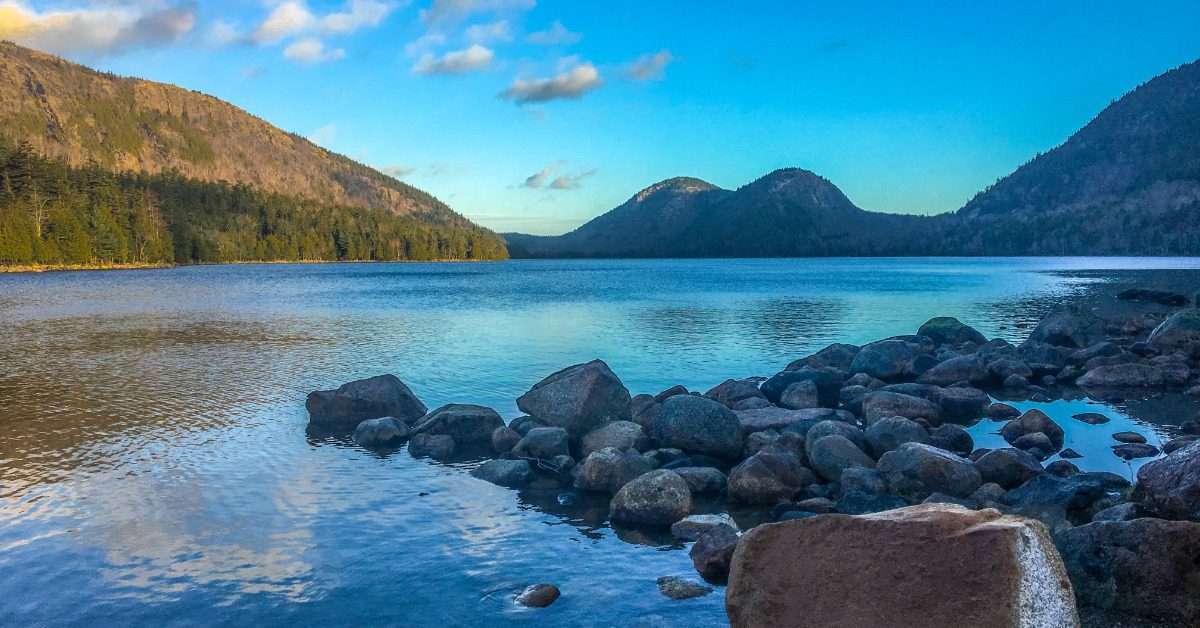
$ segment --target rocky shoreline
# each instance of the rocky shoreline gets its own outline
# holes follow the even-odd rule
[[[1113,433],[1113,455],[1129,460],[1155,458],[1141,467],[1134,483],[1114,473],[1081,471],[1064,445],[1064,429],[1040,409],[1020,412],[1003,400],[1043,402],[1084,397],[1113,400],[1168,394],[1200,395],[1200,314],[1183,295],[1145,290],[1121,293],[1121,298],[1173,309],[1107,320],[1092,310],[1064,307],[1046,316],[1019,347],[984,335],[954,318],[934,317],[913,334],[857,346],[837,343],[792,363],[770,378],[728,380],[702,394],[677,386],[659,393],[633,395],[602,360],[576,365],[550,375],[516,400],[524,415],[506,423],[492,408],[455,403],[430,411],[400,379],[386,374],[308,395],[311,433],[352,434],[356,443],[373,449],[406,446],[412,455],[441,460],[486,457],[470,474],[504,487],[558,489],[611,496],[608,514],[614,525],[667,529],[680,541],[693,542],[690,553],[699,576],[726,589],[726,608],[735,627],[781,623],[817,625],[838,618],[870,626],[869,617],[888,617],[892,624],[955,618],[963,625],[1078,625],[1080,617],[1130,617],[1131,625],[1200,625],[1200,425],[1182,420],[1180,436],[1158,447],[1133,432]],[[766,523],[743,532],[728,514],[697,514],[699,502],[758,510]],[[990,420],[1010,447],[980,450],[964,427]],[[664,595],[680,599],[707,594],[712,587],[667,577],[658,583]],[[974,604],[949,604],[942,589],[970,581]],[[814,588],[815,570],[843,575]],[[1077,421],[1102,423],[1104,416],[1077,415]],[[966,560],[974,569],[947,568]],[[537,605],[553,603],[558,590]]]

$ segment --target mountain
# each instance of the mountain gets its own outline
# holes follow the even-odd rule
[[[870,212],[858,208],[829,181],[799,168],[778,170],[731,193],[694,179],[672,179],[649,187],[624,204],[563,236],[545,237],[505,234],[515,257],[719,257],[928,255],[1200,255],[1200,137],[1200,61],[1178,67],[1144,84],[1116,101],[1061,145],[1037,157],[977,195],[959,211],[926,218]]]
[[[848,256],[919,253],[911,238],[930,222],[929,218],[868,212],[857,207],[831,182],[807,170],[793,168],[777,170],[732,192],[697,179],[685,178],[669,179],[646,188],[619,207],[562,236],[545,237],[505,234],[512,254],[519,257],[741,257]]]
[[[0,263],[197,262],[267,260],[489,259],[507,256],[502,238],[466,219],[429,194],[280,129],[222,100],[174,86],[104,73],[6,42],[0,42],[0,171],[6,184],[0,190]],[[127,246],[97,246],[98,241],[137,239],[137,214],[145,209],[170,233],[172,244],[153,259],[141,259]],[[86,257],[74,238],[85,238],[92,250]],[[101,180],[110,197],[96,197],[96,180]]]

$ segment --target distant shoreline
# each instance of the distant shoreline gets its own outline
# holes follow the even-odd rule
[[[182,264],[139,263],[89,264],[44,264],[0,265],[0,274],[15,273],[66,272],[75,271],[164,269],[195,266],[269,265],[298,264],[392,263],[470,263],[500,261],[504,260],[446,259],[429,260],[300,260],[236,261],[216,263]]]

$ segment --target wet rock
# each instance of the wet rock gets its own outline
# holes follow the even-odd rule
[[[1005,489],[998,484],[989,482],[983,484],[968,497],[977,503],[990,507],[994,504],[998,504],[1003,497]]]
[[[1098,511],[1093,517],[1092,522],[1109,521],[1129,521],[1139,518],[1141,514],[1137,505],[1131,502],[1124,502]]]
[[[711,587],[672,576],[664,576],[658,578],[656,582],[660,593],[669,599],[676,600],[682,600],[695,598],[704,596],[714,592]]]
[[[912,420],[923,418],[933,424],[941,424],[942,410],[940,405],[922,398],[893,392],[880,391],[869,393],[862,403],[863,423],[868,426],[881,418],[893,416],[901,416]]]
[[[994,449],[974,462],[984,483],[994,483],[1006,489],[1014,489],[1024,484],[1029,480],[1045,471],[1036,458],[1022,450],[1014,448]]]
[[[811,451],[811,447],[814,443],[827,436],[838,435],[842,436],[849,440],[859,449],[865,449],[865,437],[863,431],[853,425],[839,421],[826,420],[816,423],[805,432],[806,446],[806,453]]]
[[[785,389],[780,398],[780,406],[784,408],[795,410],[820,407],[820,402],[817,389],[816,384],[810,380],[793,383]]]
[[[737,530],[737,525],[730,516],[722,514],[702,514],[700,515],[690,515],[672,524],[671,531],[675,536],[685,541],[696,541],[703,535],[719,526],[727,526]]]
[[[739,402],[750,399],[766,399],[756,383],[745,380],[728,379],[707,392],[704,396],[720,403],[731,409],[735,407]]]
[[[410,431],[407,425],[395,417],[382,417],[384,418],[370,419],[362,422],[354,429],[353,440],[359,445],[365,447],[384,447],[396,445],[408,437]]]
[[[779,438],[779,434],[772,430],[751,433],[745,438],[742,455],[743,457],[748,458],[764,448],[776,442]]]
[[[515,431],[522,437],[527,434],[529,430],[540,427],[550,427],[550,425],[534,417],[528,416],[522,416],[513,419],[508,426]]]
[[[1200,346],[1200,309],[1188,309],[1177,312],[1153,330],[1147,341],[1152,348],[1163,353],[1179,351],[1189,356],[1194,355]]]
[[[742,450],[743,442],[742,427],[736,414],[721,404],[707,398],[681,395],[671,397],[664,402],[651,427],[652,436],[663,446],[678,448],[688,452],[728,459],[737,458]]]
[[[498,485],[510,488],[521,488],[529,485],[536,477],[526,460],[516,460],[497,459],[487,461],[470,472],[472,476]]]
[[[1141,434],[1134,432],[1125,431],[1121,432],[1112,433],[1112,437],[1119,442],[1124,443],[1146,443],[1147,439]]]
[[[729,578],[730,565],[739,542],[739,537],[735,528],[723,524],[703,533],[690,550],[689,554],[697,571],[706,581],[716,584],[725,584]]]
[[[904,417],[896,416],[882,418],[871,424],[865,432],[865,439],[867,451],[873,456],[877,458],[888,452],[896,449],[901,445],[908,442],[930,443],[930,435],[925,428]]]
[[[1070,477],[1076,475],[1081,472],[1079,468],[1068,460],[1057,460],[1045,466],[1045,471],[1059,477]]]
[[[854,421],[854,416],[845,411],[822,408],[795,410],[771,407],[763,409],[736,412],[743,434],[769,430],[780,432],[787,430],[797,431],[795,427],[799,425],[799,433],[803,434],[813,425],[825,420],[831,420],[849,423]]]
[[[1085,348],[1106,340],[1103,324],[1095,315],[1077,308],[1064,308],[1053,312],[1046,316],[1031,333],[1025,344],[1044,344],[1075,349]]]
[[[1149,462],[1140,468],[1138,472],[1134,498],[1145,510],[1165,519],[1187,519],[1200,521],[1200,441],[1176,451],[1164,458]]]
[[[1011,375],[1003,381],[1004,388],[1010,391],[1019,391],[1029,387],[1029,381],[1024,377],[1016,375]]]
[[[862,467],[852,467],[843,471],[840,481],[842,491],[846,493],[858,491],[869,493],[884,493],[888,488],[879,470]]]
[[[905,443],[896,450],[883,455],[876,466],[889,486],[889,491],[904,498],[916,501],[923,500],[935,491],[959,497],[967,497],[981,485],[982,481],[979,472],[973,463],[950,452],[919,443]]]
[[[864,515],[892,510],[909,506],[909,502],[895,495],[858,490],[851,490],[843,493],[834,506],[835,510],[840,513],[850,515]]]
[[[1200,626],[1200,568],[1200,524],[1142,518],[1129,521],[1101,521],[1067,530],[1056,536],[1056,542],[1080,603],[1109,611],[1118,611],[1169,625]]]
[[[455,448],[455,441],[451,436],[438,434],[418,434],[411,437],[408,444],[408,452],[415,457],[427,457],[441,461],[450,459],[453,455]]]
[[[861,348],[849,344],[835,343],[824,348],[812,355],[792,362],[785,369],[790,370],[799,370],[805,367],[816,369],[830,367],[847,371]]]
[[[960,426],[952,424],[944,424],[929,431],[930,437],[929,444],[935,447],[946,450],[964,457],[970,454],[974,448],[974,441],[970,434]]]
[[[690,514],[692,507],[692,498],[687,483],[677,474],[668,470],[656,470],[637,477],[625,484],[615,495],[610,505],[609,518],[615,521],[656,526],[668,526]]]
[[[636,423],[629,421],[613,421],[597,428],[582,437],[580,445],[580,455],[584,457],[595,451],[608,447],[614,447],[620,449],[634,449],[641,451],[647,448],[649,440],[642,427]]]
[[[1157,387],[1163,386],[1165,382],[1163,371],[1157,367],[1138,363],[1123,364],[1097,367],[1088,371],[1075,382],[1078,386],[1085,388],[1099,389],[1114,388],[1134,388]]]
[[[575,488],[582,490],[615,493],[633,479],[654,470],[647,458],[631,450],[624,451],[613,448],[606,448],[588,455],[579,466],[574,482]]]
[[[923,324],[918,331],[918,335],[928,337],[937,345],[947,344],[956,346],[966,343],[971,343],[982,346],[987,340],[982,333],[952,317],[936,317]]]
[[[1159,455],[1160,451],[1157,447],[1143,443],[1127,443],[1112,447],[1113,453],[1117,456],[1125,460],[1131,460],[1141,458],[1154,457]]]
[[[517,405],[523,411],[553,426],[564,428],[574,437],[578,437],[609,421],[631,421],[631,399],[628,391],[620,380],[602,360],[595,361],[569,367],[550,375],[517,399]]]
[[[1129,301],[1159,303],[1157,304],[1172,306],[1180,306],[1187,305],[1190,301],[1186,295],[1170,291],[1154,289],[1132,288],[1123,291],[1117,294],[1117,299]]]
[[[675,385],[661,392],[654,396],[655,401],[660,403],[673,396],[690,394],[690,391],[685,387],[681,385]]]
[[[569,455],[569,437],[566,429],[559,427],[532,428],[517,444],[512,450],[513,455],[520,458],[549,459],[559,455]]]
[[[849,369],[849,373],[862,373],[876,379],[887,380],[895,379],[904,374],[909,364],[917,356],[917,349],[912,345],[901,340],[883,340],[866,345],[858,352],[853,360]]]
[[[1164,444],[1162,452],[1168,455],[1178,450],[1188,446],[1196,442],[1200,437],[1193,435],[1185,435],[1173,439]]]
[[[771,403],[779,405],[783,394],[789,387],[797,383],[808,381],[816,386],[819,404],[824,407],[835,407],[838,402],[838,396],[843,383],[843,377],[840,371],[828,368],[816,369],[806,369],[797,370],[785,370],[770,378],[761,385],[761,392]]]
[[[517,431],[510,427],[506,426],[496,428],[493,432],[491,439],[492,447],[492,451],[497,454],[504,454],[510,452],[520,440],[521,436]]]
[[[1055,450],[1051,439],[1045,434],[1041,432],[1036,432],[1025,434],[1015,440],[1012,444],[1016,448],[1024,450],[1034,455],[1040,460],[1044,460],[1050,456]]]
[[[1090,412],[1072,415],[1072,418],[1090,425],[1098,425],[1108,423],[1111,419],[1103,414]]]
[[[411,423],[424,415],[428,410],[403,382],[393,375],[383,375],[347,383],[335,390],[317,391],[308,394],[306,406],[310,416],[310,427],[325,430],[351,430],[365,420],[391,416],[399,419],[407,424]]]
[[[989,396],[984,391],[974,388],[963,388],[954,387],[941,389],[939,397],[936,401],[942,408],[942,419],[949,422],[962,423],[972,422],[979,418],[990,401]]]
[[[645,452],[645,456],[653,460],[656,467],[660,467],[667,464],[685,457],[685,452],[676,448],[660,448]]]
[[[743,537],[735,554],[726,595],[726,607],[732,628],[771,626],[1029,626],[1069,628],[1078,625],[1072,592],[1061,562],[1045,529],[1039,524],[988,510],[973,512],[951,505],[929,504],[862,517],[831,515],[756,527]],[[949,591],[970,591],[971,595],[953,595]],[[821,586],[813,586],[813,577],[819,577]]]
[[[727,477],[717,469],[710,467],[679,467],[672,470],[684,479],[693,495],[718,495],[727,488]]]
[[[738,401],[732,408],[734,411],[751,410],[774,407],[769,401],[761,397],[754,397]]]
[[[1033,377],[1033,372],[1029,365],[1022,361],[1013,359],[999,359],[988,364],[988,372],[994,380],[1003,382],[1009,378],[1014,376],[1028,379]]]
[[[1061,478],[1051,474],[1044,473],[1034,477],[1021,486],[1006,493],[1002,502],[1017,514],[1041,520],[1053,530],[1061,529],[1066,524],[1081,524],[1091,520],[1087,513],[1093,504],[1107,496],[1105,481],[1091,474],[1083,473],[1067,478]]]
[[[448,404],[429,413],[417,421],[412,428],[412,434],[449,435],[457,444],[486,445],[490,447],[492,434],[495,429],[504,425],[503,420],[495,410],[482,406],[466,404]]]
[[[938,364],[924,373],[917,379],[917,383],[945,386],[959,382],[981,383],[990,378],[986,364],[979,358],[973,355],[952,358]]]
[[[828,481],[836,481],[840,478],[844,470],[855,467],[872,468],[876,466],[875,461],[850,440],[841,435],[831,435],[817,439],[808,446],[808,453],[810,464],[817,474]]]
[[[779,447],[768,447],[736,466],[730,473],[727,486],[728,495],[733,500],[750,504],[769,504],[792,498],[800,489],[817,481],[811,471],[803,466],[797,456],[790,451]]]
[[[989,404],[985,411],[985,415],[990,419],[994,421],[1006,421],[1020,416],[1020,411],[1013,407],[1004,403],[997,402]]]
[[[1040,410],[1032,409],[1023,414],[1018,418],[1010,421],[1003,426],[999,434],[1010,444],[1015,444],[1022,436],[1039,433],[1045,434],[1053,449],[1046,453],[1052,453],[1061,449],[1064,443],[1065,433],[1061,427]]]
[[[1084,457],[1073,449],[1067,448],[1059,452],[1059,456],[1064,459],[1078,459]]]
[[[631,398],[631,413],[632,421],[646,429],[650,429],[649,428],[660,407],[660,402],[656,400],[653,396],[646,394],[639,394]]]
[[[526,588],[515,597],[515,602],[526,607],[537,608],[542,608],[550,606],[559,598],[561,594],[558,588],[551,584],[536,584]]]

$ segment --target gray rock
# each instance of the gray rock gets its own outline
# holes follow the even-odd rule
[[[714,495],[719,494],[726,489],[727,481],[725,474],[713,467],[679,467],[672,470],[683,478],[688,485],[693,495]]]
[[[997,381],[1005,381],[1008,377],[1016,376],[1028,379],[1033,377],[1033,372],[1029,365],[1020,360],[1012,359],[999,359],[989,363],[987,368],[991,377]]]
[[[849,373],[862,373],[876,379],[885,380],[893,380],[904,374],[910,363],[919,353],[916,347],[902,340],[889,339],[872,343],[864,346],[855,356],[849,369]]]
[[[1006,421],[1020,416],[1020,411],[1013,407],[1005,403],[995,402],[986,407],[985,414],[989,419],[995,421]]]
[[[510,452],[521,439],[521,434],[512,428],[507,426],[497,427],[493,432],[491,439],[493,452],[497,454],[504,454]]]
[[[1148,439],[1143,435],[1135,432],[1125,431],[1117,432],[1112,434],[1113,439],[1123,443],[1146,443]]]
[[[1092,518],[1092,522],[1109,521],[1130,521],[1141,517],[1137,505],[1131,502],[1123,502],[1098,511]]]
[[[816,384],[810,380],[806,380],[793,383],[788,386],[781,395],[780,402],[781,407],[794,410],[805,409],[820,407],[820,402]]]
[[[850,440],[840,434],[822,437],[809,445],[808,450],[809,459],[813,469],[819,475],[829,481],[839,480],[844,470],[855,467],[876,468],[875,461]]]
[[[691,453],[696,453],[733,460],[741,454],[743,443],[742,427],[737,415],[721,404],[707,398],[681,395],[666,399],[652,424],[651,433],[663,446],[678,448]]]
[[[792,362],[785,369],[790,370],[799,370],[805,367],[816,369],[830,367],[845,371],[849,369],[860,348],[854,345],[839,343],[835,343],[824,348],[812,355]]]
[[[1161,452],[1157,447],[1143,443],[1127,443],[1112,447],[1113,453],[1117,456],[1125,460],[1130,460],[1158,456]]]
[[[532,428],[512,449],[512,454],[518,458],[550,459],[560,455],[569,455],[569,437],[566,429],[559,427]]]
[[[484,445],[490,446],[492,433],[504,424],[503,420],[495,410],[483,406],[464,404],[448,404],[429,413],[417,421],[412,428],[412,434],[448,435],[452,437],[457,444]]]
[[[384,418],[370,419],[362,422],[354,429],[353,440],[362,447],[385,447],[398,444],[408,437],[409,429],[407,425],[395,417],[382,417]]]
[[[835,505],[837,512],[850,515],[862,515],[888,511],[908,506],[909,504],[906,500],[891,494],[855,490],[844,492]]]
[[[942,409],[938,404],[922,398],[893,392],[879,391],[867,394],[862,404],[863,420],[864,424],[869,426],[880,418],[895,416],[900,416],[913,420],[921,418],[935,425],[941,423]]]
[[[762,397],[754,397],[745,399],[739,401],[733,405],[732,409],[736,411],[749,410],[753,410],[765,408],[773,408],[772,404],[769,401]]]
[[[588,455],[579,466],[574,482],[575,488],[582,490],[615,493],[631,480],[644,474],[651,472],[653,468],[647,458],[633,451],[623,451],[612,448],[606,448]]]
[[[1163,445],[1163,453],[1168,454],[1168,455],[1178,450],[1188,446],[1200,440],[1200,437],[1193,435],[1186,435],[1172,439]]]
[[[1000,434],[1009,444],[1015,444],[1018,439],[1028,434],[1041,433],[1046,435],[1053,448],[1052,453],[1061,449],[1064,443],[1065,433],[1061,427],[1040,410],[1032,409],[1022,414],[1019,418],[1011,420],[1002,427]]]
[[[1064,308],[1055,311],[1046,316],[1031,333],[1025,344],[1036,344],[1040,343],[1073,349],[1079,349],[1089,347],[1106,340],[1102,322],[1094,315],[1077,308]]]
[[[982,346],[987,340],[982,333],[952,317],[936,317],[923,324],[918,331],[918,335],[928,337],[937,345],[947,344],[956,346],[966,343],[971,343]]]
[[[764,448],[776,442],[779,438],[779,434],[771,429],[767,431],[755,432],[746,436],[743,448],[742,457],[747,458],[753,455]]]
[[[930,435],[924,427],[904,417],[897,416],[878,419],[868,427],[865,433],[865,437],[868,453],[877,458],[888,452],[896,449],[901,445],[908,442],[929,443]]]
[[[656,400],[654,396],[646,394],[640,394],[631,398],[631,414],[633,422],[637,423],[645,429],[649,428],[660,407],[660,402]]]
[[[1186,309],[1177,312],[1153,330],[1148,339],[1148,343],[1153,349],[1165,353],[1179,351],[1187,355],[1194,355],[1200,344],[1200,309]]]
[[[561,594],[558,588],[551,584],[547,584],[543,583],[529,586],[516,596],[514,601],[524,606],[534,608],[542,608],[550,606],[559,598]]]
[[[1138,470],[1134,499],[1146,510],[1162,518],[1200,520],[1200,441],[1172,453],[1164,458],[1147,463]]]
[[[888,485],[890,492],[910,500],[921,501],[934,492],[939,492],[959,497],[967,497],[983,483],[979,472],[973,463],[950,452],[920,443],[905,443],[896,450],[883,455],[876,466]]]
[[[496,459],[487,461],[470,472],[472,476],[501,486],[512,488],[521,488],[529,485],[536,477],[529,465],[525,460],[514,460]]]
[[[1067,478],[1061,478],[1051,474],[1044,473],[1034,477],[1021,486],[1006,493],[1001,502],[1017,514],[1041,520],[1052,530],[1062,529],[1065,524],[1082,524],[1090,521],[1089,509],[1098,501],[1108,496],[1105,480],[1093,474],[1083,473]]]
[[[801,465],[800,460],[791,451],[778,447],[769,447],[754,455],[732,469],[728,478],[727,493],[732,500],[750,504],[770,504],[791,498],[806,486],[817,481],[811,471]]]
[[[572,366],[550,375],[517,399],[517,405],[523,411],[553,426],[565,428],[573,437],[578,437],[607,422],[631,420],[631,399],[628,391],[620,380],[602,360],[596,360],[588,363]]]
[[[996,483],[985,482],[974,492],[968,498],[980,504],[995,504],[1000,502],[1006,490]]]
[[[704,534],[722,525],[737,529],[737,525],[729,515],[721,514],[701,514],[699,515],[690,515],[672,524],[671,531],[676,537],[686,541],[696,541]]]
[[[335,390],[316,391],[309,394],[306,401],[306,407],[310,415],[310,427],[331,430],[351,430],[364,420],[392,416],[409,424],[425,414],[428,410],[403,382],[393,375],[382,375],[347,383]]]
[[[717,526],[702,535],[690,550],[689,554],[697,571],[705,580],[715,584],[725,584],[728,579],[731,562],[739,540],[736,529],[729,526]]]
[[[871,493],[884,493],[888,489],[881,473],[876,469],[871,469],[860,467],[854,467],[844,470],[840,479],[841,490],[845,493],[856,491]]]
[[[1006,490],[1016,488],[1045,471],[1036,458],[1023,450],[1012,448],[1004,448],[990,451],[974,462],[983,482],[997,484]]]
[[[655,470],[635,478],[623,486],[612,499],[609,515],[610,519],[627,523],[657,526],[669,526],[690,514],[692,507],[692,498],[687,483],[677,474],[668,470]]]
[[[810,381],[816,386],[819,404],[824,407],[835,407],[838,402],[838,396],[843,383],[843,376],[841,372],[835,369],[826,368],[818,369],[805,369],[798,370],[785,370],[771,377],[761,385],[760,389],[764,396],[775,405],[780,404],[782,395],[790,386],[803,381]]]
[[[415,457],[427,457],[441,461],[450,459],[453,455],[455,448],[454,438],[448,435],[418,434],[411,437],[408,444],[408,452]]]
[[[1129,363],[1107,366],[1101,366],[1088,371],[1076,381],[1077,385],[1084,388],[1102,389],[1111,388],[1133,388],[1160,387],[1165,384],[1163,371],[1159,367],[1138,363]]]
[[[736,412],[743,434],[769,430],[781,432],[799,424],[806,423],[802,431],[807,431],[808,427],[825,420],[835,420],[849,423],[854,421],[853,415],[845,411],[826,408],[816,408],[797,410],[790,410],[782,408],[771,407],[760,409],[740,411]]]
[[[512,420],[508,426],[515,431],[522,437],[527,434],[529,430],[540,427],[550,427],[550,425],[543,421],[534,417],[528,416],[521,416]]]
[[[1068,460],[1062,459],[1050,463],[1045,467],[1045,471],[1059,477],[1070,477],[1080,473],[1080,469]]]
[[[1090,425],[1098,425],[1108,423],[1111,419],[1103,414],[1090,412],[1072,415],[1072,418]]]
[[[972,355],[952,358],[938,364],[924,373],[917,379],[918,383],[945,386],[959,382],[981,383],[990,378],[986,364],[980,358]]]
[[[941,389],[939,397],[936,401],[942,408],[942,419],[949,422],[962,423],[972,422],[978,419],[990,402],[990,398],[984,391],[974,388],[963,388],[954,387]]]
[[[974,441],[970,434],[960,426],[953,424],[944,424],[929,431],[929,443],[935,447],[946,450],[964,457],[970,454],[974,449]]]
[[[861,450],[865,450],[865,436],[863,431],[853,425],[843,422],[825,420],[817,423],[807,430],[805,434],[806,444],[806,453],[811,456],[811,447],[814,443],[827,436],[838,435],[843,436]]]
[[[614,421],[596,428],[583,437],[580,444],[580,455],[585,457],[595,451],[608,447],[614,447],[620,449],[635,449],[639,451],[645,450],[650,442],[641,425],[630,421]]]
[[[756,383],[746,380],[728,379],[705,393],[705,397],[712,399],[731,409],[735,407],[739,402],[751,399],[766,399]]]
[[[656,582],[660,593],[669,599],[676,600],[685,600],[704,596],[714,592],[711,587],[672,576],[664,576],[658,578]]]

